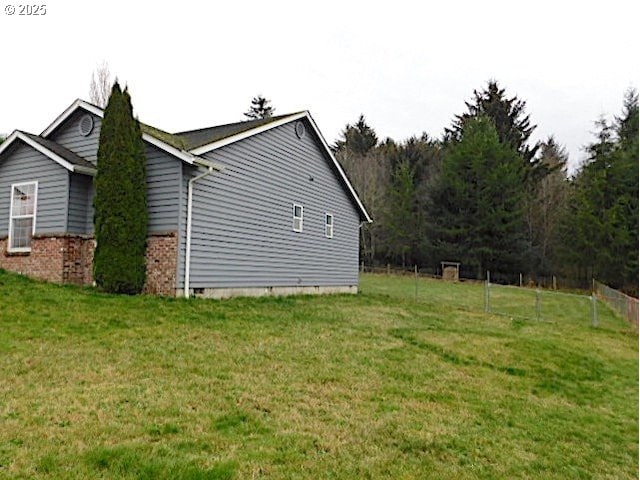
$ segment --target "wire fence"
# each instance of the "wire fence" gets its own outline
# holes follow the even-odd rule
[[[467,305],[471,310],[480,311],[484,300],[484,312],[507,317],[556,323],[565,321],[574,323],[576,319],[584,319],[585,325],[602,326],[603,319],[608,325],[615,314],[626,319],[638,330],[638,300],[615,290],[599,282],[593,282],[593,289],[585,288],[582,284],[565,281],[561,282],[555,277],[550,277],[549,281],[536,283],[529,279],[525,280],[522,275],[503,275],[487,272],[487,279],[481,280],[456,276],[460,283],[484,284],[484,299],[469,300],[473,305]],[[412,286],[400,295],[412,298],[416,301],[424,300],[426,291],[420,279],[437,279],[447,283],[447,276],[437,269],[420,269],[416,266],[402,268],[389,265],[381,266],[369,266],[362,263],[360,269],[362,273],[384,274],[405,277]],[[599,301],[609,305],[613,312],[609,313],[598,306]]]
[[[485,312],[515,318],[549,322],[572,321],[577,318],[581,318],[595,327],[599,326],[598,306],[595,296],[591,295],[562,292],[551,290],[495,284],[485,280],[484,289],[484,298]]]
[[[520,273],[508,273],[491,271],[491,284],[508,285],[523,287],[536,288],[548,290],[569,290],[577,292],[586,292],[591,290],[591,283],[581,279],[557,275],[531,275]],[[419,267],[412,265],[403,267],[388,265],[367,265],[361,262],[360,269],[361,273],[371,273],[401,275],[415,275],[419,277],[441,279],[446,276],[443,268],[427,267]],[[486,280],[473,277],[475,273],[463,265],[459,265],[458,280],[462,282],[474,282],[481,283]]]
[[[617,313],[624,318],[638,330],[639,321],[638,323],[639,316],[638,299],[627,295],[595,280],[593,282],[593,291],[596,296],[612,308]]]

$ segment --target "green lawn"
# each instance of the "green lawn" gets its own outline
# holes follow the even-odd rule
[[[420,280],[417,301],[412,277],[363,276],[360,295],[247,299],[219,301],[109,296],[87,289],[47,285],[0,271],[0,478],[334,479],[596,478],[619,479],[638,477],[638,337],[604,306],[599,311],[600,328],[591,328],[589,316],[555,298],[548,305],[543,322],[483,313],[483,285]]]

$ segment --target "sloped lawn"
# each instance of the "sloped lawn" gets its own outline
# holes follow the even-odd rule
[[[482,313],[483,286],[420,280],[417,301],[412,278],[364,276],[358,296],[293,297],[215,301],[109,296],[87,289],[49,285],[0,271],[0,478],[241,479],[514,478],[638,478],[638,338],[604,306],[599,312],[600,328],[591,328],[589,318],[568,319],[561,303],[556,306],[559,320],[536,322]]]

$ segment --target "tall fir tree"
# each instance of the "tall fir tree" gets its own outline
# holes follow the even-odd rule
[[[148,222],[145,150],[140,125],[137,119],[134,119],[131,99],[127,89],[122,91],[117,80],[112,89],[102,122],[97,159],[97,174],[95,179],[94,216],[96,247],[94,258],[94,278],[98,286],[105,291],[116,293],[136,294],[142,291],[146,278],[145,256]]]
[[[250,120],[269,118],[272,117],[276,109],[270,105],[271,101],[260,94],[252,99],[251,104],[248,111],[244,113],[245,117],[246,117]]]
[[[561,255],[569,272],[583,279],[586,285],[593,278],[636,294],[638,289],[638,120],[638,96],[633,90],[626,94],[622,117],[612,125],[602,119],[596,123],[598,129],[595,141],[587,147],[588,159],[572,181],[572,192],[568,210],[563,223],[563,247]]]
[[[338,152],[347,150],[351,153],[356,155],[363,156],[368,153],[378,145],[378,138],[373,128],[368,125],[363,114],[361,114],[357,122],[352,125],[348,124],[342,132],[340,140],[336,141],[334,151]]]
[[[388,258],[403,267],[414,264],[417,251],[417,241],[419,237],[418,221],[415,186],[415,172],[407,159],[395,165],[393,172],[385,205],[384,214],[381,219],[384,223],[384,239]]]
[[[536,126],[531,124],[530,117],[526,112],[526,102],[515,97],[507,98],[505,89],[500,87],[496,80],[490,80],[483,91],[473,90],[474,99],[470,102],[465,102],[468,111],[456,116],[451,128],[445,129],[445,139],[450,140],[460,140],[462,132],[468,118],[480,116],[488,117],[493,123],[497,131],[500,142],[508,145],[519,153],[526,164],[533,163],[538,146],[530,147],[528,141]]]
[[[431,193],[430,224],[430,241],[439,261],[460,261],[478,277],[482,278],[487,270],[509,273],[520,271],[525,250],[523,196],[523,167],[516,149],[501,141],[492,120],[483,116],[465,118],[458,140],[450,142],[445,152],[440,177]]]

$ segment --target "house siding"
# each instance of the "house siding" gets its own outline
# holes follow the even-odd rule
[[[178,231],[178,205],[181,175],[182,175],[181,162],[173,158],[161,150],[150,145],[146,145],[147,167],[147,202],[149,209],[149,234],[172,232]],[[70,177],[69,192],[69,215],[68,232],[93,235],[93,198],[95,191],[92,178],[82,175],[71,173]]]
[[[156,147],[146,144],[147,170],[147,186],[149,217],[149,234],[178,231],[179,194],[182,171],[181,166],[182,162]]]
[[[95,165],[97,162],[97,153],[102,120],[101,118],[82,109],[79,109],[71,115],[49,136],[49,139],[55,142],[82,157]],[[88,115],[92,116],[94,123],[93,129],[88,136],[84,136],[80,133],[79,126],[80,120],[84,115]]]
[[[205,154],[206,158],[225,166],[225,171],[207,176],[194,185],[190,288],[217,288],[352,285],[358,285],[359,215],[310,125],[306,125],[306,135],[300,140],[295,134],[293,122]],[[304,206],[303,232],[293,232],[293,203]],[[184,230],[180,244],[179,287],[184,287]],[[334,226],[333,238],[325,238],[325,213],[333,214]]]
[[[20,140],[0,157],[0,238],[8,236],[11,195],[11,185],[15,183],[38,181],[36,219],[35,234],[60,233],[66,232],[69,190],[69,176],[67,170]]]
[[[69,204],[67,232],[71,233],[84,234],[89,233],[89,222],[92,229],[93,215],[92,201],[93,183],[92,177],[84,175],[69,173]]]

